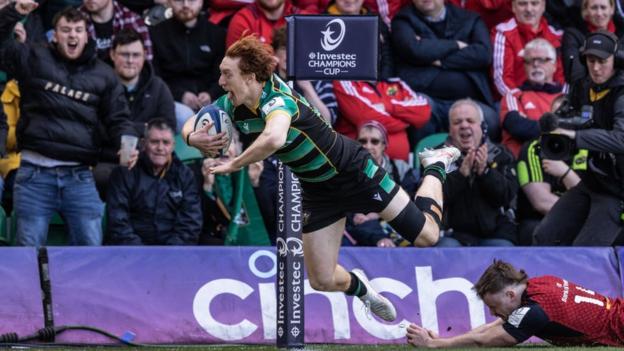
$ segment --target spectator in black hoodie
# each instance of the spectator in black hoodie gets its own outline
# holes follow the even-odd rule
[[[157,73],[168,85],[176,102],[177,131],[181,131],[183,124],[191,115],[201,107],[214,101],[224,92],[218,84],[219,74],[219,67],[225,51],[225,30],[218,26],[208,21],[207,16],[201,12],[203,0],[189,1],[172,1],[169,2],[173,11],[173,17],[149,29],[154,47],[154,64]]]
[[[98,127],[104,125],[114,141],[119,141],[122,134],[136,134],[128,118],[129,113],[123,90],[111,68],[97,59],[93,42],[88,40],[86,16],[75,9],[69,8],[56,15],[54,22],[55,28],[51,46],[44,46],[31,43],[18,43],[11,36],[15,24],[39,6],[33,0],[18,0],[15,4],[0,10],[0,60],[9,75],[16,78],[22,88],[20,117],[17,128],[17,139],[22,159],[15,181],[14,200],[17,229],[17,245],[40,246],[45,244],[49,219],[58,211],[67,223],[70,245],[100,245],[102,240],[101,221],[103,206],[97,194],[90,166],[96,163],[101,146]],[[132,166],[136,161],[137,151],[128,165]]]

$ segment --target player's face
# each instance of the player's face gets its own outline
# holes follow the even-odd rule
[[[503,289],[502,291],[492,294],[486,294],[482,297],[484,302],[488,307],[492,315],[499,317],[505,321],[513,311],[520,307],[520,300],[517,294],[516,294],[510,289]]]
[[[594,84],[602,84],[608,81],[615,73],[614,60],[614,56],[612,55],[605,59],[602,59],[596,56],[590,55],[586,55],[586,61],[590,77]]]
[[[524,24],[532,26],[536,26],[538,25],[545,10],[545,0],[512,0],[512,11],[514,14],[517,21]]]
[[[165,167],[170,160],[174,147],[174,137],[171,130],[162,130],[155,128],[151,128],[146,139],[145,152],[148,157],[155,168]]]
[[[239,68],[240,57],[233,58],[225,56],[220,65],[220,73],[219,84],[227,93],[229,98],[236,107],[251,99],[251,85],[254,79],[253,75],[242,74]]]
[[[65,17],[59,19],[56,25],[54,33],[53,40],[56,44],[57,49],[61,55],[70,60],[75,60],[81,56],[88,40],[88,34],[86,28],[86,24],[84,21],[72,22],[68,22]]]
[[[476,109],[472,105],[466,104],[462,104],[453,109],[450,118],[449,135],[454,146],[458,147],[464,153],[471,149],[475,149],[480,146],[483,133],[480,118]]]
[[[386,146],[383,140],[382,134],[378,129],[374,128],[362,128],[359,133],[358,137],[358,141],[365,149],[369,151],[375,160],[379,163],[381,162]]]
[[[585,10],[585,17],[591,24],[600,29],[607,29],[608,25],[614,14],[614,7],[609,0],[589,0],[585,2],[586,9]]]
[[[140,73],[144,65],[145,57],[144,48],[140,41],[136,41],[125,45],[119,45],[111,51],[111,58],[113,62],[116,73],[122,80],[129,81],[137,77]]]

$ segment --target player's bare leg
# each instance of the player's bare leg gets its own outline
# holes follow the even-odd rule
[[[436,150],[427,150],[419,155],[425,169],[423,181],[415,196],[414,202],[411,202],[406,192],[400,189],[384,210],[380,214],[390,225],[407,239],[413,242],[415,246],[426,247],[433,246],[439,240],[440,223],[442,215],[443,197],[442,181],[446,178],[446,173],[450,171],[449,166],[459,157],[460,153],[458,149],[453,147],[448,147]]]
[[[346,291],[349,286],[350,276],[348,272],[341,266],[337,262],[346,220],[344,218],[328,226],[313,232],[303,234],[304,250],[304,260],[307,270],[310,284],[315,290],[324,291]]]
[[[345,226],[345,218],[317,231],[303,234],[304,242],[304,259],[310,284],[315,290],[324,291],[342,291],[349,295],[355,295],[365,304],[370,311],[385,320],[390,321],[396,319],[396,311],[394,307],[388,300],[373,289],[363,271],[358,269],[348,272],[337,263],[339,251]]]

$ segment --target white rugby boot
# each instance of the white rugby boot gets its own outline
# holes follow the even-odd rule
[[[363,271],[359,269],[353,269],[351,272],[358,277],[367,290],[367,293],[359,298],[364,304],[367,309],[374,314],[384,320],[389,322],[396,319],[396,309],[389,300],[374,290]]]
[[[426,149],[418,154],[418,156],[423,167],[427,168],[426,167],[437,162],[441,162],[444,164],[446,173],[450,173],[454,170],[451,166],[455,160],[456,160],[460,157],[461,153],[459,149],[453,146],[449,146],[438,149]]]

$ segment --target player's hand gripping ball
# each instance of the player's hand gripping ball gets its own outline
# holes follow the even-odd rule
[[[208,131],[208,135],[216,135],[222,132],[224,132],[227,139],[227,143],[219,152],[219,156],[223,156],[229,148],[233,134],[233,124],[229,115],[217,106],[212,104],[203,107],[197,112],[196,116],[197,116],[193,130],[196,131],[200,130],[212,120],[213,125]],[[206,155],[204,152],[204,156],[213,157],[216,155]]]

